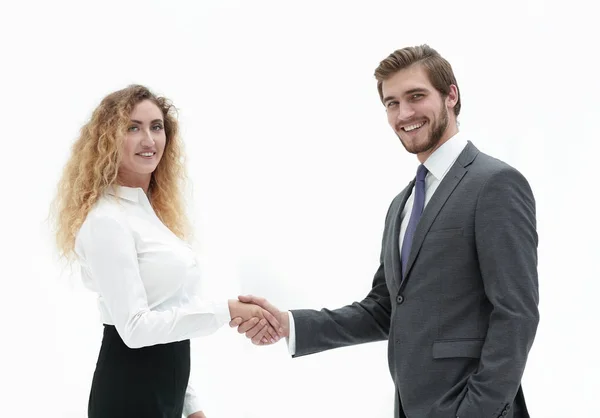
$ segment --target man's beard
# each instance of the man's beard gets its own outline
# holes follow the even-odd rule
[[[441,114],[440,118],[431,128],[431,130],[425,142],[412,144],[409,148],[398,133],[396,133],[402,144],[409,153],[416,154],[423,153],[436,148],[447,128],[449,123],[449,119],[448,110],[443,102],[442,104],[440,114]]]

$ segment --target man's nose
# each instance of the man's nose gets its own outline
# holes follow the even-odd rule
[[[401,103],[397,106],[399,107],[398,111],[397,120],[399,122],[403,122],[408,121],[412,118],[414,114],[414,110],[410,104],[405,103]]]

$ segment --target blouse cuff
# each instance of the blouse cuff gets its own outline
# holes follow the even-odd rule
[[[219,325],[223,325],[229,323],[231,320],[231,316],[229,308],[229,304],[228,300],[223,302],[215,302],[215,314]]]

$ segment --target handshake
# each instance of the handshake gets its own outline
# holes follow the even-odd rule
[[[256,345],[269,345],[278,342],[281,337],[289,337],[289,317],[286,311],[282,312],[263,298],[248,295],[246,296],[239,296],[239,300],[229,300],[229,310],[232,319],[229,324],[232,327],[238,327],[238,333],[245,333],[248,338]]]

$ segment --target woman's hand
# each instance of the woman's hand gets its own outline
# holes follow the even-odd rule
[[[246,296],[238,296],[241,302],[254,304],[264,309],[278,319],[279,323],[283,326],[279,333],[279,337],[289,337],[290,331],[290,323],[288,311],[281,311],[265,299],[260,297],[248,295]],[[253,321],[253,320],[244,321],[241,317],[234,317],[230,322],[230,327],[237,327],[239,333],[245,334],[247,338],[251,339],[254,344],[259,345],[267,345],[271,343],[265,342],[261,334],[265,330],[263,326],[258,325],[258,320]]]
[[[249,321],[249,323],[262,327],[262,330],[257,334],[253,340],[254,343],[261,342],[265,344],[269,343],[274,343],[278,341],[283,332],[283,329],[278,319],[268,311],[252,303],[245,303],[238,300],[229,300],[229,308],[231,318],[242,318],[244,322]]]

